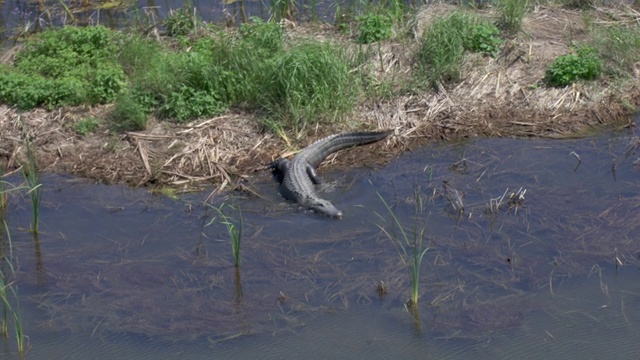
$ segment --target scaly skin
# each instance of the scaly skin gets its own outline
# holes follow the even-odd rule
[[[320,182],[315,169],[326,157],[335,152],[352,146],[369,144],[384,139],[394,131],[390,131],[364,132],[355,132],[332,135],[317,141],[301,151],[290,161],[281,158],[269,165],[280,184],[280,192],[285,199],[295,202],[312,210],[330,217],[341,218],[343,213],[330,202],[317,196],[314,185]]]

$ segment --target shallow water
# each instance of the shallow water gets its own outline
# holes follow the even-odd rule
[[[639,259],[637,200],[638,174],[637,138],[632,129],[576,140],[480,139],[449,145],[434,145],[401,156],[383,168],[321,172],[325,180],[320,192],[345,212],[340,222],[306,212],[281,200],[268,174],[257,175],[249,184],[261,197],[236,194],[214,197],[215,204],[228,201],[242,208],[245,226],[240,272],[234,270],[229,240],[224,226],[211,220],[215,213],[201,203],[209,194],[189,194],[175,200],[140,189],[99,185],[67,176],[45,174],[40,235],[36,242],[28,231],[31,210],[27,195],[10,195],[7,219],[11,231],[24,327],[31,347],[27,358],[164,358],[353,358],[425,357],[439,359],[496,358],[630,358],[640,353],[640,292],[636,287]],[[426,253],[420,275],[419,322],[404,305],[409,296],[410,274],[391,241],[380,230],[378,225],[397,235],[374,212],[390,218],[375,191],[391,204],[409,232],[415,222],[415,192],[419,188],[428,206]],[[523,203],[489,212],[491,200],[525,188]],[[0,346],[9,359],[16,350],[11,338]],[[375,289],[384,280],[388,293],[380,298]],[[460,194],[463,210],[454,208],[455,193]],[[22,180],[14,175],[8,180],[16,185]]]

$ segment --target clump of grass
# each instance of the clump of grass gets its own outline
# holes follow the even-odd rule
[[[78,27],[68,26],[57,30],[48,30],[39,35],[27,40],[23,49],[18,52],[13,66],[3,66],[0,72],[0,100],[16,106],[21,109],[29,109],[39,106],[53,108],[67,105],[92,104],[111,102],[126,85],[124,73],[115,61],[116,48],[111,30],[101,26]]]
[[[173,37],[178,36],[186,36],[195,33],[201,21],[197,16],[195,7],[188,4],[182,8],[177,10],[171,10],[165,21],[168,35]]]
[[[234,261],[234,267],[240,267],[240,249],[244,225],[241,208],[235,207],[228,204],[222,204],[221,206],[217,207],[209,205],[216,213],[219,217],[214,217],[207,226],[212,224],[214,222],[218,222],[226,227],[231,240],[232,250]],[[225,214],[225,207],[231,211],[235,212],[237,217]]]
[[[345,50],[337,45],[325,42],[306,41],[295,45],[291,49],[275,59],[270,63],[259,103],[263,104],[269,115],[282,122],[283,128],[291,130],[296,133],[302,130],[306,125],[332,121],[339,118],[352,108],[358,88],[355,76],[351,74],[350,60]]]
[[[458,12],[455,12],[448,16],[437,20],[425,31],[421,45],[417,55],[419,68],[428,83],[432,85],[438,82],[454,83],[460,80],[465,51],[481,52],[496,57],[503,40],[498,36],[499,32],[495,26],[480,20],[475,16]]]
[[[624,78],[634,73],[634,67],[640,57],[640,33],[637,26],[616,25],[618,26],[598,26],[593,29],[594,38],[590,45],[597,50],[606,66],[603,68],[603,72],[615,78]]]
[[[91,117],[88,118],[79,120],[74,125],[74,129],[76,133],[76,134],[84,136],[94,131],[99,127],[99,123],[98,119]]]
[[[148,118],[148,113],[144,106],[140,104],[140,101],[136,101],[135,93],[131,92],[132,93],[123,94],[119,96],[115,103],[115,106],[109,115],[110,122],[113,129],[118,132],[145,130]]]
[[[578,80],[592,80],[597,78],[602,73],[602,61],[596,51],[590,47],[585,46],[577,48],[574,53],[557,57],[547,68],[545,78],[547,85],[555,87],[561,87],[569,85]]]
[[[430,248],[425,246],[424,242],[426,238],[427,222],[428,218],[427,205],[419,187],[414,190],[415,209],[414,207],[415,220],[412,226],[408,228],[398,217],[393,207],[389,205],[379,192],[375,192],[387,211],[388,216],[375,212],[376,216],[380,219],[381,223],[376,226],[391,240],[397,251],[404,266],[409,269],[411,277],[411,295],[408,306],[417,306],[419,298],[419,284],[421,263],[425,255]]]
[[[497,4],[500,11],[500,16],[498,20],[498,26],[508,33],[514,34],[521,30],[522,21],[528,9],[528,0],[499,0]]]
[[[367,44],[383,40],[388,39],[392,36],[392,28],[393,22],[391,17],[385,14],[373,13],[367,13],[356,18],[359,25],[359,33],[358,42],[362,44]]]

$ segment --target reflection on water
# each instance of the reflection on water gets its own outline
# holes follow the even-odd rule
[[[337,221],[307,213],[280,199],[267,173],[253,179],[254,188],[263,198],[242,198],[238,193],[233,201],[243,209],[245,228],[241,269],[235,272],[227,230],[218,222],[207,226],[214,214],[201,204],[207,194],[192,194],[176,200],[150,195],[143,189],[96,185],[59,175],[45,175],[39,256],[27,231],[31,217],[27,197],[10,196],[8,219],[13,236],[25,329],[32,345],[29,358],[84,358],[98,348],[105,359],[128,354],[131,358],[220,357],[279,359],[285,357],[325,358],[346,357],[388,358],[392,356],[447,358],[494,358],[587,357],[606,352],[607,357],[627,358],[640,351],[637,279],[640,249],[637,240],[638,139],[630,130],[586,139],[561,141],[498,139],[432,146],[402,156],[376,172],[361,170],[327,173],[322,193],[344,211],[345,219]],[[385,213],[375,191],[394,204],[395,211],[405,224],[411,226],[417,185],[429,200],[428,243],[432,248],[425,257],[421,273],[419,323],[415,322],[404,305],[409,296],[410,276],[392,243],[377,229],[375,212]],[[524,189],[524,201],[509,204],[510,194]],[[383,280],[389,292],[380,298],[375,288]],[[2,346],[7,355],[14,347],[10,342]]]

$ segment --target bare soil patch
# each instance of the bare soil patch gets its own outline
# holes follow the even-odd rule
[[[5,169],[17,169],[25,152],[25,136],[29,137],[37,149],[38,163],[42,170],[69,173],[107,183],[126,183],[137,186],[146,185],[172,186],[181,191],[213,186],[219,188],[237,184],[237,180],[263,168],[264,164],[327,134],[356,129],[394,128],[395,136],[371,147],[348,151],[349,155],[330,159],[333,166],[381,162],[409,149],[435,141],[480,136],[505,137],[573,137],[587,129],[619,121],[629,124],[628,116],[640,102],[639,76],[623,84],[610,84],[605,81],[577,84],[571,87],[557,89],[540,86],[546,67],[556,56],[568,53],[571,42],[583,41],[588,35],[581,11],[556,7],[539,7],[526,16],[521,34],[505,43],[502,54],[496,59],[471,54],[466,62],[463,81],[455,86],[421,94],[401,96],[379,102],[361,104],[353,113],[348,123],[306,129],[305,138],[287,139],[265,132],[253,114],[231,111],[220,117],[198,120],[186,125],[151,120],[146,131],[114,135],[103,123],[99,130],[86,136],[76,135],[73,124],[89,116],[105,119],[111,106],[19,112],[4,105],[0,106],[0,166]],[[428,6],[419,13],[413,25],[415,40],[402,42],[387,42],[374,52],[370,62],[380,76],[411,76],[412,50],[417,46],[421,32],[436,15],[450,11],[451,7],[442,4]],[[334,33],[326,27],[288,26],[291,36],[305,36],[314,32],[323,38],[333,37],[339,40],[343,35]],[[594,21],[610,21],[618,12],[614,9],[594,9]]]

